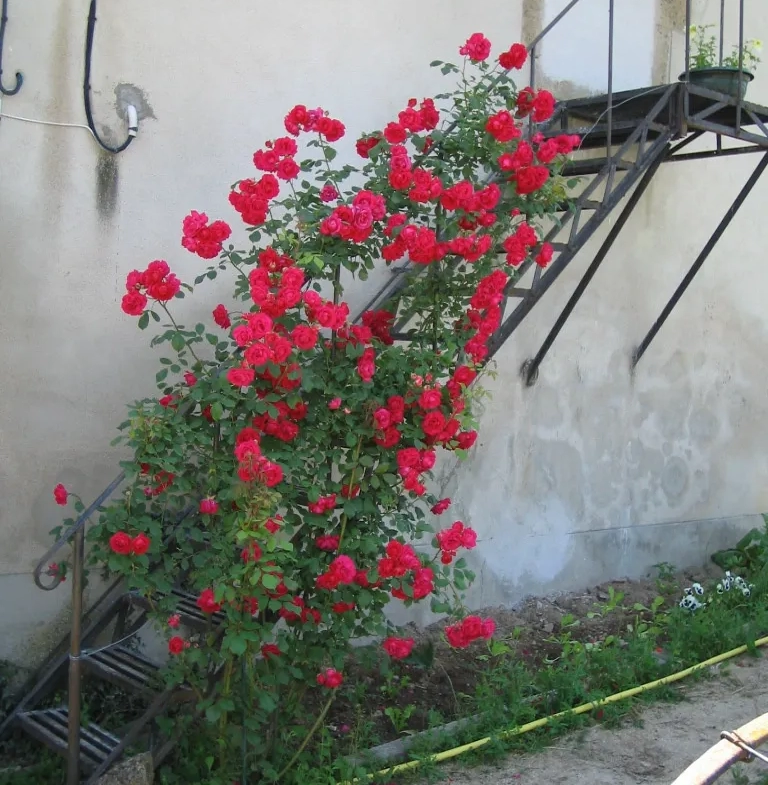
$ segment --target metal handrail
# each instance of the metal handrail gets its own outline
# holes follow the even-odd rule
[[[50,561],[60,549],[67,545],[79,531],[83,530],[89,519],[124,481],[127,475],[123,470],[104,490],[96,499],[75,521],[71,526],[62,533],[55,543],[38,562],[33,572],[35,584],[42,590],[50,591],[58,587],[63,580],[60,570],[55,574],[51,583],[47,585],[42,581],[42,577],[51,575],[46,571]]]
[[[606,122],[606,154],[609,158],[612,144],[613,108],[613,79],[615,0],[608,0],[608,12],[609,16],[608,31],[608,70]],[[554,18],[532,41],[528,46],[531,58],[530,75],[530,86],[535,90],[536,82],[536,61],[537,55],[536,48],[538,44],[581,0],[571,0]]]
[[[35,583],[39,588],[48,591],[55,589],[63,580],[60,570],[56,572],[47,586],[42,579],[43,575],[51,575],[47,571],[50,559],[62,548],[72,542],[72,599],[68,677],[68,732],[67,785],[77,785],[80,781],[80,739],[82,660],[82,636],[85,546],[85,527],[90,518],[126,479],[126,471],[121,471],[115,478],[76,520],[57,540],[37,564],[33,572]],[[186,415],[194,408],[196,402],[188,401],[179,408],[179,413]]]

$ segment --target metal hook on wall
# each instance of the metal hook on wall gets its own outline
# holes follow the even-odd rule
[[[0,93],[6,96],[12,96],[18,93],[23,83],[23,76],[18,70],[15,75],[16,81],[15,87],[11,89],[6,89],[2,84],[2,63],[3,47],[6,24],[8,20],[7,13],[8,0],[2,0],[2,10],[0,16]]]
[[[85,114],[88,126],[97,142],[103,149],[111,153],[120,153],[128,147],[135,137],[138,130],[138,122],[136,116],[136,111],[133,107],[129,107],[128,120],[129,125],[127,138],[121,145],[114,147],[109,145],[100,137],[95,126],[93,118],[90,95],[91,91],[90,81],[91,69],[91,61],[93,46],[96,21],[96,0],[91,0],[90,5],[86,37],[83,90]],[[4,4],[8,0],[3,0]]]

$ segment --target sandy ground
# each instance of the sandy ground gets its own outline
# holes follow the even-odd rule
[[[721,730],[734,730],[768,711],[768,657],[757,658],[744,657],[722,666],[716,678],[688,684],[682,689],[686,699],[679,703],[660,703],[646,708],[634,722],[628,719],[620,729],[609,730],[598,726],[563,737],[555,746],[531,755],[514,755],[489,766],[471,768],[451,763],[442,770],[444,781],[454,785],[639,785],[668,785],[696,759],[718,741]],[[730,771],[720,778],[719,783],[730,785],[768,781],[768,767],[757,761],[749,764],[738,764],[739,774],[749,779],[736,779]]]

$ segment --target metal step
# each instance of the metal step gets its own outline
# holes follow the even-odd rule
[[[564,176],[579,176],[599,173],[608,163],[614,163],[617,170],[628,170],[634,165],[630,162],[603,157],[597,158],[589,158],[581,160],[569,161],[562,167],[560,174]]]
[[[123,646],[117,645],[84,657],[83,661],[86,666],[96,674],[108,681],[132,692],[147,693],[151,694],[156,691],[159,666],[137,653]]]
[[[66,756],[68,745],[68,710],[62,707],[25,712],[18,715],[18,723],[28,734],[59,754]],[[83,770],[92,771],[99,767],[120,743],[120,739],[93,723],[80,730],[80,759]]]
[[[555,212],[569,212],[576,209],[577,205],[577,200],[575,199],[572,201],[567,201],[559,202],[555,207]],[[585,200],[583,204],[580,205],[582,211],[586,211],[597,210],[602,206],[602,202],[594,200]]]
[[[221,624],[227,617],[220,611],[211,616],[203,613],[197,605],[197,599],[198,595],[178,589],[174,589],[169,593],[175,604],[175,612],[180,616],[183,623],[196,629],[207,629],[211,625],[215,627]],[[147,599],[136,593],[131,596],[135,603],[146,610],[151,610],[152,606]],[[162,599],[165,595],[156,592],[157,599]]]
[[[596,124],[590,123],[579,125],[579,126],[554,124],[543,131],[544,138],[551,138],[564,134],[572,134],[581,137],[577,148],[582,151],[605,149],[608,142],[608,127],[606,123]],[[640,119],[632,121],[616,122],[611,124],[611,145],[615,146],[623,144],[634,132],[640,123]],[[652,140],[665,131],[665,126],[655,123],[648,131],[648,139]],[[562,120],[568,121],[571,117],[566,116]]]

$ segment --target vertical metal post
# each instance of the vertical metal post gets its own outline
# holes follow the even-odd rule
[[[535,41],[530,48],[530,88],[535,91],[536,81],[536,70],[537,44]],[[532,114],[528,118],[528,133],[529,141],[534,136],[534,126]]]
[[[688,119],[690,115],[690,97],[688,87],[690,80],[690,64],[691,46],[690,29],[692,21],[691,17],[692,13],[692,0],[686,0],[685,44],[685,65],[684,69],[685,79],[685,87],[683,91],[683,115],[682,122],[687,131]]]
[[[725,0],[721,0],[720,5],[720,28],[719,32],[720,36],[719,41],[719,65],[722,66],[724,55],[724,36],[725,14]]]
[[[67,785],[78,785],[80,781],[80,767],[81,661],[81,635],[83,600],[84,526],[81,526],[76,532],[73,539],[72,598],[72,611],[68,681],[68,746]]]
[[[740,0],[739,5],[739,40],[738,44],[739,48],[739,80],[742,80],[743,68],[744,25],[744,0]],[[740,89],[737,95],[736,114],[736,123],[737,133],[741,132],[741,126],[742,104],[743,100]]]
[[[614,4],[615,0],[609,0],[609,20],[608,53],[608,95],[607,118],[606,153],[607,158],[611,158],[612,136],[613,102],[613,56],[614,34]]]

